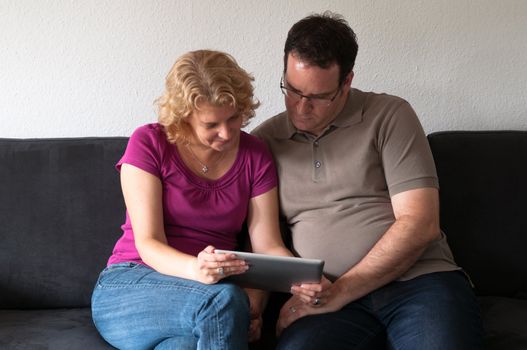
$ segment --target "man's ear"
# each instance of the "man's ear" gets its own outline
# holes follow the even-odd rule
[[[343,84],[345,86],[351,86],[352,81],[354,77],[354,73],[352,70],[346,77]]]
[[[342,90],[345,94],[350,90],[352,81],[354,76],[354,74],[352,70],[346,77],[342,85]]]

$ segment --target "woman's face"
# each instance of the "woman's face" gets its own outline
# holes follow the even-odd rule
[[[235,108],[229,105],[221,106],[217,106],[206,103],[201,103],[199,110],[194,110],[188,121],[193,133],[193,138],[192,142],[206,146],[220,152],[229,150],[233,148],[237,147],[242,123],[242,117]]]

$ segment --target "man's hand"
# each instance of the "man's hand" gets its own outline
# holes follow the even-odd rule
[[[336,283],[332,283],[327,279],[324,276],[320,284],[304,284],[292,287],[291,291],[293,296],[282,306],[276,328],[276,332],[279,336],[283,330],[300,318],[311,315],[333,312],[339,310],[348,303],[345,292],[340,289],[340,285]]]
[[[313,283],[308,283],[295,286],[291,287],[291,293],[296,296],[302,301],[307,304],[310,304],[316,306],[320,306],[329,302],[332,298],[334,290],[332,288],[332,283],[328,279],[323,276],[321,282],[317,284]]]

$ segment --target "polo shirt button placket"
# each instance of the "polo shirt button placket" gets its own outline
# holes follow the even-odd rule
[[[314,140],[312,141],[313,173],[313,182],[317,182],[321,180],[322,172],[321,174],[322,168],[322,161],[320,161],[320,144],[318,140]]]

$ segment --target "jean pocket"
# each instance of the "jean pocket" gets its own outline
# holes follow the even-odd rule
[[[108,266],[102,271],[110,271],[118,269],[120,269],[134,268],[139,265],[141,265],[139,263],[131,262],[123,262],[119,263],[116,263]]]
[[[142,265],[134,262],[121,262],[123,263],[118,263],[108,266],[100,273],[97,285],[101,286],[108,282],[110,282],[114,280],[119,279],[119,276],[128,271],[134,270]]]

